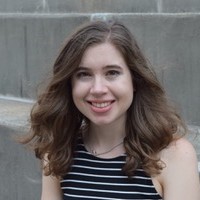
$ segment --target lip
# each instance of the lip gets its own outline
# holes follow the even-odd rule
[[[112,107],[113,102],[114,104],[114,100],[107,100],[103,101],[97,100],[98,101],[94,100],[96,101],[87,101],[91,107],[91,110],[96,113],[103,113],[108,112]]]

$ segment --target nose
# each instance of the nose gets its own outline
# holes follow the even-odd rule
[[[105,81],[102,77],[96,77],[93,82],[91,86],[90,93],[95,96],[100,96],[107,93],[108,89]]]

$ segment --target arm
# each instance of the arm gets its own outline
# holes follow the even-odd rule
[[[179,139],[173,143],[161,153],[161,158],[167,166],[163,170],[160,176],[161,179],[161,183],[163,187],[163,199],[166,200],[200,200],[200,186],[198,170],[198,163],[195,150],[191,144],[187,140],[183,139]]]
[[[58,178],[50,176],[45,176],[43,171],[42,182],[42,191],[41,200],[62,200],[62,192],[60,186],[60,180]]]

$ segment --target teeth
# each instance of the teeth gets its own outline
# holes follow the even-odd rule
[[[101,108],[109,106],[111,103],[111,102],[98,103],[92,102],[92,105],[96,107]]]

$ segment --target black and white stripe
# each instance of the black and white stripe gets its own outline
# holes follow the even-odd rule
[[[63,192],[63,200],[76,200],[80,199],[87,200],[127,200],[125,199],[137,200],[141,199],[150,200],[155,199],[160,200],[162,199],[155,189],[155,188],[152,182],[151,177],[147,176],[143,170],[141,169],[136,170],[134,176],[130,179],[122,172],[122,168],[125,162],[126,155],[120,156],[116,158],[108,159],[104,159],[96,157],[89,153],[85,148],[81,140],[77,147],[74,159],[74,163],[72,166],[71,170],[61,181],[61,188]]]

